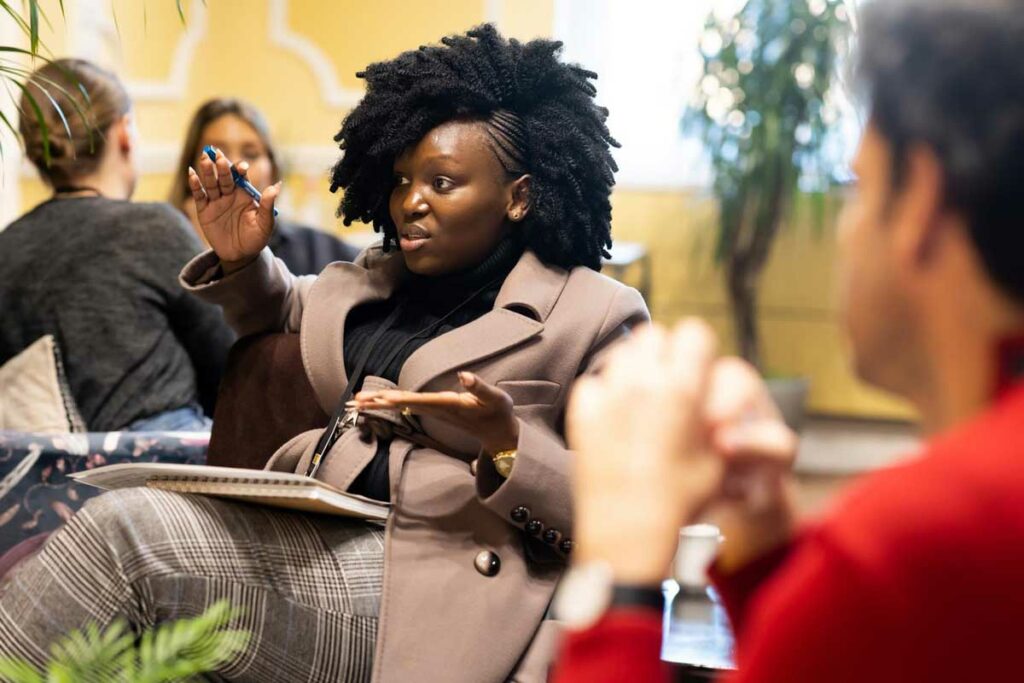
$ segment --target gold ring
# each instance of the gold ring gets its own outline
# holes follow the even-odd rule
[[[402,415],[406,417],[412,417],[413,414],[411,408],[407,407],[404,407],[401,412]]]

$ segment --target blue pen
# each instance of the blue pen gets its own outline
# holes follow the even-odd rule
[[[237,171],[233,163],[228,160],[229,167],[235,184],[244,191],[258,203],[261,201],[261,193],[246,179]],[[207,145],[202,151],[216,164],[217,152],[211,145]],[[276,217],[279,213],[275,207],[272,214]]]

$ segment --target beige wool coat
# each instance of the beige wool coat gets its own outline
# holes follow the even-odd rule
[[[408,357],[396,386],[413,391],[461,390],[456,372],[469,370],[510,394],[520,426],[517,460],[507,481],[500,477],[473,437],[435,419],[410,420],[406,430],[425,434],[437,448],[403,438],[399,429],[390,447],[391,514],[386,527],[385,566],[373,680],[382,683],[478,683],[540,680],[553,625],[543,619],[571,547],[570,463],[573,455],[566,447],[560,431],[568,392],[574,379],[593,368],[601,353],[634,326],[650,318],[639,292],[589,269],[549,267],[527,250],[502,285],[493,310],[470,323],[431,340]],[[197,257],[182,270],[182,284],[200,297],[223,307],[227,320],[241,336],[272,331],[299,331],[304,366],[323,410],[332,414],[348,379],[342,351],[347,312],[360,304],[389,297],[408,272],[400,252],[384,253],[379,244],[366,250],[355,263],[332,263],[318,276],[295,277],[266,248],[255,262],[224,278],[212,251]],[[376,443],[353,428],[342,435],[324,458],[316,477],[345,490],[374,456]],[[267,468],[304,472],[321,431],[315,430],[298,435],[275,452]],[[363,384],[367,389],[394,387],[385,379],[369,376]],[[390,414],[381,416],[396,422],[407,419]]]

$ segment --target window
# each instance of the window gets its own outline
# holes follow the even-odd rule
[[[704,64],[699,49],[706,19],[712,11],[730,17],[741,8],[745,0],[556,0],[554,36],[565,43],[564,57],[598,73],[598,102],[610,109],[608,127],[623,147],[613,152],[620,169],[617,182],[621,188],[674,189],[685,187],[706,187],[711,182],[708,164],[700,140],[683,134],[680,124],[696,88]],[[826,144],[838,146],[843,157],[849,159],[860,131],[847,102],[836,125],[837,139]]]

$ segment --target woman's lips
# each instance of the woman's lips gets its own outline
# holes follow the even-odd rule
[[[400,247],[403,252],[410,252],[415,251],[423,247],[429,238],[427,237],[413,237],[401,236],[399,243]]]
[[[405,252],[410,252],[422,248],[430,236],[429,232],[421,226],[415,224],[404,227],[400,233],[400,248]]]

